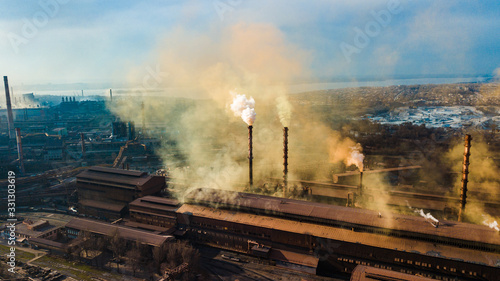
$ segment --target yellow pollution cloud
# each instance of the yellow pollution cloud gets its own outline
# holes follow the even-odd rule
[[[257,115],[254,126],[254,184],[259,185],[264,183],[271,177],[280,177],[282,172],[282,126],[289,126],[289,175],[290,181],[306,173],[313,178],[330,174],[328,163],[335,161],[345,161],[349,155],[349,148],[356,146],[355,142],[340,135],[322,122],[315,112],[303,107],[293,108],[287,87],[298,78],[309,75],[309,53],[294,46],[288,42],[280,30],[269,24],[245,24],[231,26],[223,30],[210,30],[204,33],[178,28],[169,33],[144,65],[131,70],[129,80],[134,86],[141,83],[144,70],[148,65],[164,74],[158,81],[158,89],[151,90],[147,87],[134,98],[117,99],[108,105],[110,110],[122,119],[140,124],[142,120],[141,104],[144,103],[146,123],[160,124],[158,130],[149,130],[162,141],[161,155],[175,181],[182,181],[185,186],[211,187],[223,189],[241,189],[248,181],[247,125],[231,111],[230,106],[233,101],[232,91],[255,100],[254,109]]]

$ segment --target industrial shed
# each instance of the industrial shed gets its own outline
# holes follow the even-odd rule
[[[427,278],[419,276],[402,273],[389,270],[371,267],[360,265],[358,265],[354,270],[351,276],[350,281],[431,281],[436,279]]]
[[[150,232],[117,225],[89,219],[74,218],[66,224],[66,233],[69,238],[77,238],[81,231],[86,231],[96,235],[100,235],[110,237],[117,234],[127,241],[133,242],[137,242],[154,247],[159,247],[174,237],[172,236],[154,234]]]
[[[319,259],[310,255],[301,254],[293,252],[283,250],[271,249],[269,256],[270,259],[276,262],[276,266],[282,267],[298,271],[309,273],[315,275],[318,265]]]
[[[65,254],[67,244],[47,239],[43,238],[32,238],[29,240],[29,244],[33,247],[37,249],[44,249],[49,250],[51,254],[57,254],[61,255]]]
[[[442,221],[437,225],[419,216],[412,216],[354,208],[350,208],[299,200],[273,197],[269,196],[205,188],[193,190],[185,196],[187,202],[211,206],[216,206],[221,209],[229,209],[281,218],[289,219],[354,230],[358,232],[363,232],[410,238],[422,241],[433,242],[446,245],[457,246],[474,249],[500,252],[500,241],[498,232],[486,226],[450,221]]]
[[[166,228],[170,228],[176,226],[176,211],[179,207],[179,203],[177,200],[152,196],[145,196],[135,200],[129,204],[130,219],[136,222],[144,224],[153,225]]]
[[[187,237],[197,242],[220,248],[250,253],[255,245],[263,245],[273,249],[283,250],[301,254],[315,253],[331,265],[332,270],[349,273],[359,264],[397,271],[402,273],[419,274],[426,277],[439,278],[443,280],[469,279],[487,280],[493,276],[500,274],[500,253],[470,249],[452,243],[441,245],[426,239],[417,240],[410,237],[390,235],[385,232],[365,232],[352,228],[332,226],[304,221],[252,214],[238,211],[218,209],[207,206],[185,204],[178,209],[178,229],[185,231]],[[420,227],[435,228],[424,220]],[[402,220],[398,223],[404,224],[415,222]],[[493,230],[483,229],[497,235]],[[468,224],[461,224],[464,230]]]
[[[123,216],[127,211],[128,204],[138,198],[159,193],[166,185],[164,176],[152,176],[144,172],[118,169],[96,166],[88,169],[77,175],[77,187],[80,213],[107,220],[115,220]]]

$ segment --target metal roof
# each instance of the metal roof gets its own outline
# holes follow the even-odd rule
[[[84,219],[79,218],[75,218],[66,224],[66,228],[70,228],[79,230],[84,231],[90,231],[90,232],[108,236],[113,236],[117,232],[119,236],[127,240],[132,241],[136,241],[153,246],[159,246],[164,243],[168,240],[173,238],[172,236],[168,236],[158,235],[145,231],[135,229],[127,227],[115,225],[94,220]]]
[[[436,279],[434,279],[419,276],[402,273],[389,270],[372,267],[365,266],[359,265],[355,267],[352,273],[350,281],[362,281],[383,280],[406,281],[431,281]]]
[[[168,232],[168,231],[173,232],[174,227],[169,228],[157,226],[158,225],[153,225],[149,224],[141,223],[133,221],[126,221],[122,224],[125,226],[131,227],[137,229],[143,229],[149,231],[155,232],[157,234]]]
[[[500,236],[498,232],[486,226],[450,221],[439,221],[439,227],[435,227],[423,217],[397,214],[386,212],[380,212],[369,210],[356,208],[336,206],[320,203],[261,195],[205,188],[192,190],[185,195],[185,199],[218,206],[223,206],[244,211],[274,213],[281,216],[303,218],[313,221],[322,220],[328,222],[380,228],[427,235],[445,237],[460,240],[500,245]]]
[[[83,182],[87,181],[91,182],[116,183],[125,185],[129,185],[130,187],[137,186],[141,186],[153,178],[155,176],[149,175],[145,172],[118,169],[103,167],[96,166],[88,169],[84,171],[77,175],[77,182]]]
[[[317,268],[319,260],[319,259],[312,256],[288,251],[275,249],[271,249],[270,252],[269,258],[271,259],[278,260],[295,264],[297,264],[310,267]]]
[[[118,174],[130,176],[141,177],[145,175],[147,175],[147,173],[142,171],[130,170],[118,169],[106,167],[97,166],[93,166],[88,169],[90,171],[105,173],[116,174]]]
[[[139,207],[145,207],[155,209],[164,210],[173,209],[177,209],[179,205],[179,201],[175,200],[176,199],[165,198],[154,196],[145,196],[135,200],[130,203],[129,204],[130,207],[138,206]]]
[[[497,266],[497,262],[500,261],[500,254],[486,252],[451,246],[438,244],[430,242],[371,233],[359,232],[341,228],[272,217],[218,209],[198,205],[185,204],[176,211],[181,214],[188,214],[197,217],[230,222],[244,225],[253,226],[306,235],[310,235],[315,237],[360,244],[393,250],[411,252],[424,255],[438,256],[442,258],[453,259],[466,259],[465,262],[482,263],[491,266]]]
[[[94,200],[79,200],[79,204],[80,204],[87,207],[95,208],[104,210],[108,210],[114,212],[121,212],[126,205],[127,204],[119,204],[107,202],[98,201]]]
[[[60,249],[63,250],[66,246],[66,244],[43,238],[30,238],[29,241],[30,244],[35,244],[40,245],[47,246]]]

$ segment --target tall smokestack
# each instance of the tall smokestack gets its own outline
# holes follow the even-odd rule
[[[9,90],[8,80],[8,76],[4,76],[4,82],[6,99],[7,111],[8,124],[9,138],[14,140],[15,136],[14,120],[13,117],[12,108]]]
[[[462,221],[463,219],[463,215],[465,210],[467,194],[467,188],[469,169],[469,163],[470,151],[472,136],[467,134],[465,137],[465,142],[464,147],[465,145],[464,156],[463,164],[462,177],[462,183],[460,199],[461,199],[461,203],[459,212],[458,221]]]
[[[252,136],[252,132],[253,126],[249,125],[251,126],[248,126],[248,141],[249,141],[248,146],[248,150],[249,168],[249,183],[252,188],[253,184],[253,155]]]
[[[20,173],[24,175],[25,173],[23,157],[22,144],[22,142],[20,128],[15,128],[16,133],[17,145],[18,154],[19,166]]]
[[[288,129],[289,131],[288,127],[284,127],[283,131],[284,141],[283,146],[284,144],[284,151],[283,149],[284,154],[283,159],[284,157],[283,168],[283,195],[285,198],[288,186]]]
[[[112,89],[110,89],[109,93],[110,97],[110,101],[112,101]]]
[[[85,139],[84,133],[80,133],[81,139],[81,147],[82,159],[85,159],[86,157]]]
[[[362,195],[363,191],[363,171],[360,171],[359,184],[359,192],[360,196]]]

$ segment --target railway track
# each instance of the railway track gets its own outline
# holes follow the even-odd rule
[[[202,257],[203,260],[202,267],[211,273],[219,279],[224,281],[229,280],[235,280],[235,278],[242,281],[251,281],[255,280],[262,281],[262,280],[267,281],[267,280],[271,281],[276,280],[276,277],[270,277],[251,269],[245,268],[247,267],[237,265],[230,262],[223,261],[210,259],[211,258]]]

